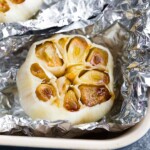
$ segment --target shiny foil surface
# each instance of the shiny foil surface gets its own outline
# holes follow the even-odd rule
[[[149,0],[105,0],[63,0],[59,1],[53,0],[44,0],[43,4],[41,8],[34,18],[25,22],[9,23],[1,23],[0,26],[0,134],[18,134],[32,136],[60,137],[64,137],[68,138],[75,137],[91,132],[100,132],[104,130],[116,132],[117,131],[122,131],[138,123],[146,114],[148,107],[148,89],[150,86],[150,4]],[[97,44],[103,45],[111,50],[114,60],[114,88],[116,97],[114,105],[111,112],[100,120],[101,121],[77,125],[72,125],[66,120],[57,120],[53,122],[45,120],[33,120],[25,114],[19,103],[19,98],[16,85],[16,75],[19,68],[25,60],[28,51],[31,45],[36,41],[50,37],[56,33],[77,34],[84,35],[93,42]]]

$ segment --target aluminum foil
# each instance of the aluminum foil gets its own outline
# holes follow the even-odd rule
[[[75,137],[92,132],[100,132],[105,130],[114,132],[118,131],[122,131],[138,123],[145,115],[148,108],[148,89],[150,86],[150,4],[149,0],[121,0],[112,1],[114,0],[64,0],[60,1],[50,0],[45,0],[41,9],[34,18],[25,22],[9,23],[1,23],[0,26],[0,134],[15,134],[33,136],[64,137]],[[51,36],[57,33],[61,33],[72,34],[72,33],[84,35],[95,43],[103,45],[109,48],[113,56],[115,65],[114,70],[114,77],[115,81],[114,86],[116,98],[115,103],[111,112],[98,122],[87,123],[73,126],[67,120],[57,120],[53,122],[45,120],[33,120],[25,114],[19,103],[19,99],[16,84],[16,74],[18,69],[25,59],[29,48],[34,42]]]

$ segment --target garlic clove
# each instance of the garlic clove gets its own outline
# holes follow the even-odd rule
[[[26,0],[10,0],[12,3],[16,4],[20,4],[24,2]]]
[[[106,73],[95,70],[91,70],[84,73],[84,74],[79,77],[79,81],[78,82],[86,84],[86,83],[89,84],[108,84],[109,82],[109,77],[107,73],[106,75]]]
[[[56,92],[54,87],[52,85],[46,84],[40,84],[36,89],[36,96],[37,96],[39,100],[46,102],[46,101],[50,100],[51,97],[54,96],[52,97],[56,96]]]
[[[62,66],[63,64],[62,60],[60,59],[57,53],[56,48],[54,45],[54,43],[47,41],[43,44],[41,44],[36,47],[36,56],[42,60],[46,62],[49,67],[53,67]]]
[[[87,44],[86,40],[80,37],[73,37],[75,38],[71,39],[69,43],[67,48],[68,56],[68,61],[70,65],[73,64],[80,64],[84,62],[87,55],[88,55],[89,49],[88,42]]]
[[[6,0],[0,0],[0,12],[4,13],[8,11],[10,8]]]
[[[47,75],[46,75],[44,71],[40,66],[38,63],[35,63],[31,65],[30,70],[33,75],[37,77],[46,81],[50,80],[49,79]]]
[[[57,84],[58,90],[60,94],[60,95],[65,94],[65,93],[68,89],[71,84],[71,82],[65,77],[61,77],[59,78],[58,78],[56,82]]]
[[[69,111],[78,111],[80,109],[80,105],[74,92],[75,91],[69,90],[66,94],[64,98],[64,108],[65,108]]]
[[[69,80],[73,82],[76,77],[77,77],[84,67],[83,65],[75,65],[68,67],[66,70],[66,74],[65,75]]]
[[[107,65],[108,60],[108,56],[107,52],[98,48],[93,48],[92,47],[91,52],[88,57],[87,60],[88,63],[89,61],[91,65],[95,66],[99,64],[101,64],[105,66]]]
[[[96,105],[99,104],[100,104],[110,99],[111,97],[111,96],[108,90],[105,86],[101,86],[89,85],[83,85],[79,86],[79,87],[81,94],[81,102],[87,106],[91,107]]]

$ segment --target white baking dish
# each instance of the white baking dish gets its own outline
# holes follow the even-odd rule
[[[147,114],[145,117],[142,121],[132,128],[123,134],[115,138],[102,140],[96,139],[98,140],[75,139],[71,139],[53,138],[47,138],[33,137],[9,136],[1,135],[0,138],[0,145],[15,146],[35,147],[50,148],[54,148],[73,149],[114,149],[123,147],[131,144],[141,138],[150,128],[150,110],[149,108]]]

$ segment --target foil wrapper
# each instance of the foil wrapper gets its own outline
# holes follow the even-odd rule
[[[92,132],[100,132],[105,130],[114,132],[118,131],[122,131],[138,123],[145,115],[148,108],[148,89],[150,86],[150,4],[149,0],[134,0],[130,1],[124,0],[120,1],[106,0],[64,0],[60,1],[50,0],[45,0],[40,10],[34,19],[29,20],[25,22],[9,23],[1,23],[0,26],[0,134],[15,134],[33,136],[62,137],[68,138],[80,136]],[[98,122],[87,123],[73,126],[67,120],[57,120],[53,122],[45,120],[33,120],[28,116],[25,113],[21,107],[19,101],[16,84],[16,74],[18,69],[25,59],[29,48],[34,42],[51,36],[58,33],[77,34],[83,35],[90,39],[94,43],[103,45],[109,48],[113,56],[115,65],[114,70],[114,77],[115,81],[114,85],[116,100],[111,112]]]

